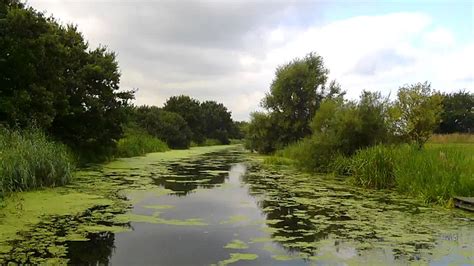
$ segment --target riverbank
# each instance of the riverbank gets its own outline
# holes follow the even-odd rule
[[[374,189],[392,189],[402,194],[406,194],[419,199],[429,204],[433,203],[452,207],[452,197],[457,196],[463,196],[467,197],[474,196],[474,143],[428,143],[422,150],[406,145],[379,145],[358,150],[353,156],[348,157],[336,154],[321,156],[313,156],[312,149],[319,148],[304,140],[279,151],[273,156],[266,157],[265,162],[269,164],[282,165],[290,165],[309,173],[324,173],[342,176],[356,186]]]
[[[20,263],[46,263],[65,262],[66,245],[67,241],[87,241],[89,234],[99,232],[116,232],[129,230],[130,217],[124,217],[116,220],[116,215],[126,213],[131,203],[123,196],[132,191],[147,190],[157,194],[168,193],[167,189],[152,185],[153,180],[147,177],[151,174],[146,170],[152,164],[158,164],[165,161],[187,158],[225,149],[231,146],[211,146],[207,147],[192,148],[188,150],[176,150],[159,153],[152,153],[145,156],[122,159],[118,159],[104,165],[99,165],[75,172],[71,183],[62,187],[40,189],[36,191],[20,192],[13,193],[5,198],[0,209],[0,264],[9,261]]]

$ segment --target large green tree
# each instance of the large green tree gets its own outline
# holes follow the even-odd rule
[[[394,130],[408,141],[422,148],[425,143],[439,124],[440,120],[440,116],[442,109],[442,96],[438,93],[433,92],[429,83],[425,82],[426,83],[418,83],[401,87],[398,92],[398,98],[396,104],[392,113],[396,116],[394,120],[396,126]]]
[[[327,97],[331,97],[341,93],[340,87],[334,82],[328,83],[328,69],[324,66],[322,57],[314,53],[310,53],[302,59],[298,58],[287,64],[281,66],[277,68],[275,78],[271,84],[270,91],[266,96],[262,102],[263,107],[267,109],[275,119],[282,131],[278,141],[285,145],[311,134],[310,122],[323,99]]]
[[[171,112],[165,111],[155,106],[143,106],[134,108],[132,116],[132,122],[145,130],[149,134],[164,141],[172,148],[188,148],[190,145],[192,133],[184,119],[179,114]]]
[[[22,128],[34,125],[50,132],[55,138],[63,141],[83,156],[91,158],[102,158],[112,153],[116,142],[122,135],[123,109],[133,97],[133,93],[120,91],[119,86],[120,74],[114,53],[102,47],[90,50],[87,43],[74,25],[61,26],[52,18],[45,17],[43,13],[38,12],[15,1],[3,1],[0,10],[0,101],[0,123]]]
[[[198,143],[203,142],[205,137],[203,132],[204,130],[203,116],[201,110],[200,102],[188,96],[184,95],[178,96],[173,96],[168,99],[164,105],[163,110],[176,113],[183,117],[187,123],[192,132],[192,140]]]
[[[444,133],[442,134],[458,132],[463,133],[467,133],[474,132],[474,93],[470,93],[465,91],[459,91],[452,93],[443,95],[443,101],[442,99],[443,109],[441,115],[441,122],[437,131],[439,133]]]
[[[233,122],[231,116],[231,114],[223,104],[212,101],[206,101],[200,104],[201,109],[201,113],[203,117],[203,133],[206,138],[217,139],[223,144],[229,144],[229,138],[233,132],[234,128]]]

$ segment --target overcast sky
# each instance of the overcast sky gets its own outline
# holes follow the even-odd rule
[[[28,0],[29,5],[36,9],[51,14],[63,23],[75,23],[93,48],[104,44],[117,53],[122,76],[120,85],[124,89],[138,88],[135,104],[162,105],[167,98],[173,95],[185,94],[201,100],[214,100],[224,103],[232,112],[234,120],[247,120],[250,112],[257,110],[260,101],[268,91],[277,66],[313,51],[321,55],[330,71],[330,78],[339,81],[349,98],[357,98],[363,89],[394,95],[398,87],[404,84],[429,80],[434,89],[448,92],[463,89],[474,92],[474,6],[472,1],[303,1],[195,1],[69,0]]]

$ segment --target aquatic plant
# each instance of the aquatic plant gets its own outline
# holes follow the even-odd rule
[[[421,198],[426,202],[435,202],[443,204],[454,196],[474,196],[474,145],[467,144],[460,146],[452,146],[448,145],[436,146],[431,145],[422,150],[416,149],[407,145],[393,147],[377,146],[359,151],[351,160],[351,172],[355,183],[366,187],[377,188],[384,188],[395,187],[398,191]]]
[[[4,129],[0,129],[0,196],[13,191],[22,191],[40,187],[55,186],[64,185],[70,181],[75,165],[73,158],[67,147],[59,143],[49,140],[41,130],[32,128],[24,131],[19,131]]]
[[[366,149],[360,150],[346,163],[349,163],[349,170],[356,184],[372,188],[389,188],[395,186],[395,160],[392,148],[380,145]]]

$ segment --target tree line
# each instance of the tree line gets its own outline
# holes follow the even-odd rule
[[[237,125],[231,118],[231,114],[224,105],[213,101],[200,102],[187,96],[170,97],[163,108],[151,106],[133,106],[134,91],[126,91],[119,89],[120,73],[115,53],[103,46],[92,48],[74,25],[63,25],[17,0],[5,0],[0,3],[0,126],[17,129],[38,128],[55,140],[64,143],[84,160],[101,160],[113,156],[118,141],[123,138],[125,131],[134,131],[126,127],[143,131],[164,141],[172,148],[188,148],[192,142],[199,144],[210,138],[218,140],[222,144],[229,143],[229,138],[237,138],[242,136]]]
[[[265,108],[266,112],[255,112],[251,114],[251,120],[247,128],[247,148],[263,153],[272,153],[309,136],[328,152],[340,152],[349,155],[361,148],[383,143],[412,143],[421,148],[433,132],[442,133],[470,133],[474,128],[474,94],[463,91],[442,94],[432,90],[428,82],[405,85],[399,88],[396,100],[391,100],[382,96],[380,92],[363,91],[358,101],[345,99],[345,93],[336,81],[328,81],[329,70],[324,66],[323,58],[315,53],[311,53],[302,58],[298,58],[277,68],[275,78],[270,87],[270,91],[261,102],[261,106]]]

